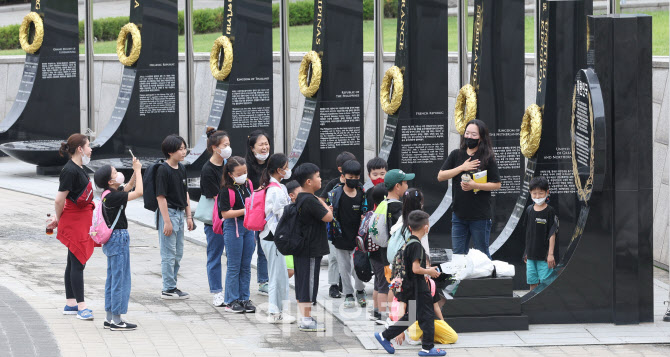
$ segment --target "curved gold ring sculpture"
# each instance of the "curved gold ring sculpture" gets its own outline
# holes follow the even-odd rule
[[[141,34],[139,28],[133,23],[128,23],[122,27],[118,36],[117,41],[116,53],[119,60],[124,66],[132,66],[139,58],[142,45],[141,38]],[[129,33],[132,38],[132,45],[129,56],[126,56],[126,40]]]
[[[531,104],[525,111],[522,121],[520,133],[520,146],[522,154],[527,158],[532,158],[538,150],[540,142],[542,130],[542,112],[540,107],[536,104]]]
[[[380,96],[380,100],[383,111],[389,115],[396,113],[401,104],[404,91],[404,80],[402,70],[396,66],[391,66],[386,72],[381,83]],[[389,92],[393,84],[393,93]]]
[[[476,118],[477,110],[477,100],[475,88],[470,84],[465,84],[459,91],[456,100],[454,112],[455,126],[460,135],[464,135],[466,129],[467,123]]]
[[[311,50],[304,55],[299,68],[299,87],[302,94],[306,97],[313,97],[319,89],[322,75],[322,67],[321,60],[317,52]],[[311,63],[311,79],[308,85],[308,72]]]
[[[29,12],[24,18],[21,24],[19,34],[19,39],[22,49],[26,52],[32,54],[39,50],[43,42],[44,34],[44,28],[42,19],[38,13],[34,12]],[[29,44],[29,32],[31,23],[33,23],[35,27],[35,32],[33,42]]]
[[[230,39],[226,36],[219,36],[214,42],[210,55],[210,69],[214,78],[221,81],[226,79],[231,72],[233,63],[233,48]],[[218,65],[219,57],[219,53],[223,47],[223,61],[220,69]]]

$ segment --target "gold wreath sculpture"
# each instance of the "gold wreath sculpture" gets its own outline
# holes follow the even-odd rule
[[[233,63],[233,50],[232,43],[227,36],[219,36],[214,42],[210,55],[210,69],[214,78],[220,81],[225,80],[231,72]],[[220,69],[218,65],[219,57],[219,53],[223,47],[223,62]]]
[[[19,39],[22,49],[26,52],[32,54],[39,50],[43,42],[44,34],[44,28],[42,19],[38,13],[34,12],[30,12],[24,17],[20,27],[19,35]],[[33,42],[29,44],[29,32],[31,23],[33,23],[35,27],[35,32]]]
[[[306,97],[313,97],[319,89],[322,77],[322,67],[321,60],[317,52],[311,50],[304,55],[299,68],[299,88],[302,94]],[[310,84],[308,86],[308,72],[310,63],[312,71]]]
[[[381,84],[380,93],[380,100],[383,111],[389,115],[395,114],[400,107],[404,91],[404,80],[402,70],[396,66],[392,66],[386,71]],[[393,83],[393,93],[389,92]]]
[[[116,52],[120,62],[125,66],[132,66],[139,58],[142,45],[140,29],[133,23],[128,23],[122,27],[118,36],[117,41]],[[127,36],[129,33],[132,37],[132,45],[129,56],[126,56],[125,49]]]
[[[542,112],[540,107],[536,104],[531,104],[525,111],[522,121],[520,133],[520,146],[522,154],[527,158],[532,158],[538,150],[540,142],[542,130]]]
[[[466,129],[467,123],[476,118],[477,110],[477,100],[475,88],[470,84],[465,84],[459,91],[456,100],[454,112],[455,126],[460,135],[464,135]]]

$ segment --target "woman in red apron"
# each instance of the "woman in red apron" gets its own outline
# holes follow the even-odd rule
[[[88,309],[84,297],[84,280],[83,276],[85,265],[93,253],[95,244],[88,234],[91,225],[94,206],[93,201],[93,189],[90,179],[83,166],[90,162],[91,150],[88,138],[81,134],[72,134],[67,141],[61,144],[60,153],[61,157],[67,155],[71,158],[65,165],[60,173],[58,193],[55,200],[55,207],[56,215],[48,227],[57,229],[57,237],[68,249],[67,263],[64,277],[66,296],[66,305],[62,314],[74,315],[83,320],[93,320],[92,310]]]

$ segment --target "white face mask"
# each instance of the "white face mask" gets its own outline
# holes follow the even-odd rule
[[[82,150],[82,164],[84,165],[88,165],[91,159],[90,157],[85,155],[83,149]]]
[[[292,172],[290,168],[288,168],[285,170],[285,174],[283,175],[283,179],[288,180],[291,176]]]
[[[121,185],[123,185],[125,181],[125,178],[122,172],[117,172],[117,176],[115,178],[115,182]]]
[[[531,199],[535,202],[535,204],[539,205],[543,205],[547,198],[546,196],[542,198],[535,198]]]
[[[255,153],[255,158],[259,160],[264,161],[269,157],[269,153],[263,154]]]
[[[241,185],[245,183],[247,178],[247,174],[243,174],[243,175],[236,177],[234,177],[234,180],[236,184]]]
[[[228,159],[232,154],[232,148],[229,146],[219,150],[219,155],[224,159]]]

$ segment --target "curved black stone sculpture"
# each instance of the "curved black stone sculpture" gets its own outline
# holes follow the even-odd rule
[[[246,152],[246,139],[249,133],[256,129],[263,129],[271,136],[274,130],[272,103],[273,94],[272,41],[272,8],[270,0],[225,0],[223,34],[231,40],[233,47],[233,65],[230,75],[223,81],[216,80],[216,88],[206,126],[210,126],[227,131],[230,136],[233,155],[244,156]],[[196,144],[185,160],[189,177],[199,177],[202,166],[211,156],[207,151],[207,137],[204,129]],[[221,55],[219,67],[223,57]]]
[[[403,71],[404,82],[404,93],[400,107],[396,113],[388,116],[384,136],[379,156],[388,160],[389,168],[397,168],[417,174],[410,186],[421,189],[425,198],[424,206],[426,211],[430,213],[431,232],[429,238],[431,247],[447,247],[450,242],[448,235],[451,219],[443,216],[451,204],[451,191],[435,181],[440,168],[447,157],[448,103],[446,96],[448,86],[447,73],[448,58],[447,35],[448,0],[398,1],[398,15],[395,60],[395,65]]]
[[[93,159],[88,166],[92,170],[104,165],[111,165],[119,169],[131,169],[132,160],[128,150],[132,150],[134,155],[141,159],[145,166],[162,157],[161,143],[167,135],[179,132],[178,53],[177,0],[149,0],[137,1],[131,0],[130,5],[130,21],[139,27],[141,34],[142,46],[139,58],[133,66],[124,66],[120,89],[110,121],[91,144],[93,151]]]
[[[79,62],[78,19],[78,8],[76,0],[42,1],[38,7],[35,0],[31,4],[31,11],[37,12],[43,18],[44,30],[44,38],[41,48],[34,54],[26,53],[26,60],[18,92],[9,113],[0,124],[0,149],[7,154],[25,162],[43,166],[58,166],[64,164],[66,160],[58,155],[58,146],[54,152],[51,140],[58,140],[58,145],[71,134],[80,131]]]
[[[346,150],[354,154],[363,165],[364,146],[363,125],[363,13],[362,2],[357,0],[315,0],[312,50],[320,55],[322,66],[322,77],[319,90],[314,97],[306,98],[300,125],[288,162],[291,167],[303,162],[312,162],[319,166],[324,184],[330,180],[339,176],[334,164],[336,156],[341,152]]]

